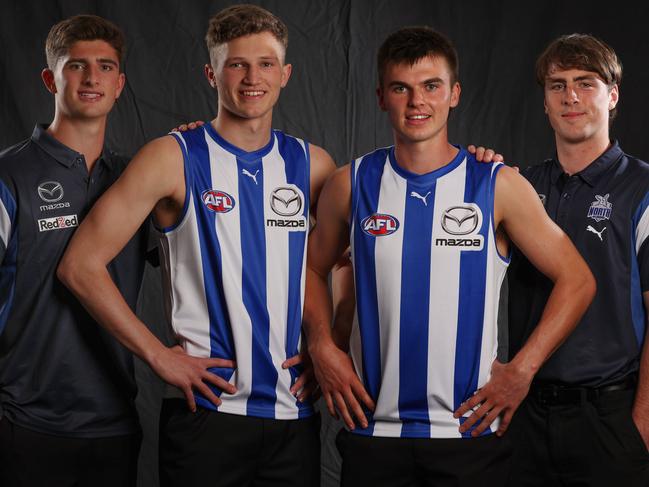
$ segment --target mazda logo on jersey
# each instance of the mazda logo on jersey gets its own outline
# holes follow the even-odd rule
[[[41,199],[47,203],[54,203],[59,201],[63,198],[64,194],[63,188],[60,182],[54,181],[48,181],[42,183],[38,185],[37,190],[38,194]]]
[[[454,235],[467,235],[473,233],[478,227],[481,221],[481,216],[479,208],[473,205],[461,205],[448,208],[442,213],[441,225],[444,231],[449,234]]]
[[[361,227],[366,234],[377,237],[378,236],[386,236],[395,233],[399,227],[399,221],[394,217],[387,214],[375,213],[362,220]]]
[[[272,211],[281,216],[286,217],[291,217],[297,215],[302,209],[302,197],[295,188],[289,187],[278,187],[273,190],[270,196],[270,204]]]
[[[207,190],[202,193],[202,201],[209,210],[219,213],[226,213],[232,210],[235,206],[235,201],[233,197],[223,191],[217,190]]]

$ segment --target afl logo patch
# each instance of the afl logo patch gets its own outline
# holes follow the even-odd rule
[[[48,181],[42,183],[37,187],[37,191],[40,198],[44,201],[48,203],[54,203],[59,201],[63,198],[64,194],[63,188],[60,182],[54,181]]]
[[[361,225],[362,230],[367,234],[375,237],[391,235],[397,231],[399,227],[399,221],[393,216],[386,214],[375,213],[375,214],[369,216],[362,220]]]
[[[202,201],[209,210],[219,213],[226,213],[232,210],[235,206],[235,201],[233,197],[223,191],[215,190],[207,190],[202,193]]]

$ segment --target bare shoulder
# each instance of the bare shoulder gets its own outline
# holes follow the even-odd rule
[[[309,148],[311,164],[311,174],[312,179],[326,179],[330,173],[331,173],[335,170],[336,166],[332,158],[326,150],[316,145],[310,144]]]
[[[165,135],[149,142],[142,147],[135,156],[132,162],[137,162],[148,165],[167,164],[173,164],[182,163],[183,156],[181,148],[177,140],[171,135]]]

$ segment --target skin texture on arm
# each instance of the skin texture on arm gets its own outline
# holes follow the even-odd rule
[[[106,266],[123,248],[152,210],[156,208],[158,223],[165,225],[178,216],[178,202],[183,202],[185,193],[182,155],[179,145],[170,135],[153,141],[142,148],[119,179],[97,202],[75,233],[60,264],[57,274],[59,278],[77,297],[96,320],[113,334],[122,344],[149,364],[162,379],[182,390],[192,411],[196,409],[192,389],[198,390],[217,406],[221,402],[206,385],[205,380],[229,393],[235,392],[235,387],[205,369],[212,367],[234,367],[232,361],[215,358],[197,358],[188,356],[179,346],[169,348],[163,345],[131,311],[108,273]]]
[[[337,261],[332,271],[333,324],[332,333],[334,342],[342,351],[349,352],[349,341],[353,324],[356,303],[353,270],[352,263],[350,257],[350,249],[347,249],[341,257]]]
[[[332,311],[332,302],[328,287],[327,276],[349,244],[349,228],[348,217],[350,210],[351,189],[349,171],[349,166],[344,166],[336,171],[326,183],[319,201],[320,210],[317,223],[309,239],[306,284],[306,296],[304,314],[304,323],[309,353],[313,361],[316,376],[329,411],[335,417],[337,408],[348,428],[354,429],[355,425],[352,414],[363,427],[367,427],[367,420],[361,407],[361,402],[373,410],[374,404],[354,370],[350,357],[334,344],[331,331]]]
[[[464,422],[460,429],[462,433],[482,419],[472,434],[476,436],[483,432],[498,416],[502,415],[502,422],[496,434],[502,435],[508,427],[513,414],[527,394],[533,377],[543,364],[572,331],[594,297],[596,287],[594,279],[588,267],[568,237],[550,220],[533,188],[513,169],[503,166],[497,175],[495,209],[495,224],[500,224],[508,236],[538,270],[555,283],[541,318],[535,329],[524,346],[509,363],[503,364],[495,360],[492,366],[490,380],[454,413],[457,418],[474,408],[474,413]]]
[[[328,177],[335,171],[336,167],[334,162],[330,155],[323,149],[315,145],[309,144],[310,170],[310,213],[314,223],[316,219],[319,196]],[[315,393],[317,386],[310,357],[307,350],[303,349],[298,355],[289,358],[282,363],[282,368],[286,369],[301,364],[303,365],[303,371],[295,382],[291,388],[291,393],[297,397],[299,401],[304,401]],[[313,400],[318,398],[314,395]]]
[[[636,393],[633,410],[633,419],[648,449],[649,449],[649,291],[643,293],[644,308],[647,321],[646,325],[645,336],[641,357],[637,388]]]

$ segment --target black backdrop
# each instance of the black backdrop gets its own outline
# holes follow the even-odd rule
[[[451,115],[450,138],[458,144],[478,143],[497,148],[509,161],[525,167],[553,154],[553,138],[542,110],[542,95],[533,78],[534,59],[551,39],[562,33],[589,32],[606,40],[622,59],[624,71],[618,117],[612,131],[627,152],[649,160],[649,137],[645,136],[649,118],[649,69],[646,65],[649,43],[645,26],[649,18],[649,7],[639,2],[569,2],[565,1],[525,2],[520,1],[402,0],[398,1],[342,0],[252,1],[276,13],[288,24],[290,35],[288,57],[294,72],[275,112],[275,127],[325,147],[340,165],[376,147],[390,144],[391,136],[386,117],[378,110],[375,98],[375,53],[383,37],[400,26],[426,24],[435,27],[453,39],[460,54],[460,77],[463,90],[460,105]],[[38,76],[45,63],[43,44],[50,27],[62,18],[81,13],[95,13],[116,22],[126,33],[128,46],[125,67],[128,84],[111,116],[108,134],[109,144],[124,154],[133,154],[143,143],[184,121],[214,117],[216,101],[202,73],[208,55],[203,40],[209,16],[234,1],[125,0],[67,1],[3,0],[0,4],[0,148],[28,137],[36,121],[47,122],[53,117],[53,102]],[[161,386],[144,366],[138,369],[142,392],[138,400],[145,436],[140,473],[140,487],[157,486],[155,442],[157,416]],[[155,269],[148,268],[140,310],[151,327],[163,333],[159,283]],[[336,460],[330,438],[336,427],[326,422],[324,443],[325,485],[335,485]]]

